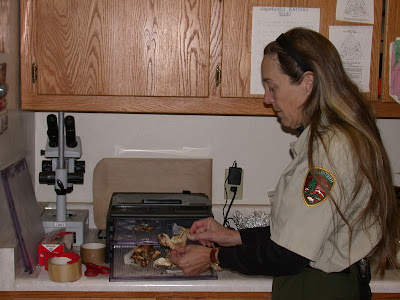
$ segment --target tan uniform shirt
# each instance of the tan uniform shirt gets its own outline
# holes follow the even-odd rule
[[[367,226],[366,233],[360,225],[354,228],[349,260],[349,233],[348,228],[337,212],[331,201],[312,177],[309,168],[307,156],[309,132],[309,127],[307,127],[296,142],[290,146],[294,158],[282,175],[279,181],[273,197],[270,219],[271,231],[271,238],[275,243],[311,260],[310,265],[314,268],[329,272],[339,272],[366,256],[373,248],[379,240],[377,224]],[[331,155],[331,161],[329,161],[322,145],[314,149],[314,163],[319,181],[328,186],[333,197],[348,221],[352,222],[359,212],[366,205],[371,193],[370,185],[365,181],[363,185],[353,200],[353,189],[356,176],[358,172],[354,165],[349,146],[341,133],[329,134],[329,147]],[[341,191],[338,179],[344,184]]]

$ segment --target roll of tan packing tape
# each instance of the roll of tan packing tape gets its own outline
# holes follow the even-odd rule
[[[105,263],[105,251],[106,247],[105,244],[101,243],[85,243],[80,246],[80,250],[81,258],[83,263],[87,263],[88,262],[100,265]]]
[[[49,279],[55,282],[70,282],[78,280],[82,275],[82,266],[81,259],[79,255],[75,253],[63,253],[53,257],[48,260],[48,269]]]

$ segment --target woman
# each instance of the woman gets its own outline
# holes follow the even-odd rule
[[[199,274],[217,263],[222,267],[238,271],[245,274],[273,275],[273,299],[315,298],[320,299],[370,299],[368,261],[373,257],[377,262],[377,271],[383,274],[387,265],[398,266],[396,259],[396,242],[399,237],[398,215],[389,162],[370,103],[365,100],[355,84],[347,76],[337,51],[330,41],[317,32],[302,28],[293,28],[265,47],[261,70],[265,90],[264,102],[273,107],[282,125],[302,131],[297,141],[291,146],[293,160],[281,176],[275,191],[270,218],[270,227],[235,231],[225,228],[211,218],[195,222],[190,229],[191,240],[198,241],[203,245],[190,245],[172,252],[172,259],[185,273],[193,275]]]

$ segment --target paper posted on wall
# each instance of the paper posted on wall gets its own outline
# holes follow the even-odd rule
[[[304,27],[319,32],[320,20],[320,8],[296,7],[261,7],[255,6],[253,7],[252,24],[252,41],[251,70],[250,94],[264,94],[264,89],[261,78],[261,64],[263,57],[263,51],[265,46],[270,42],[276,39],[280,34],[285,32],[294,27]]]
[[[341,57],[344,68],[349,76],[358,86],[362,92],[369,92],[370,78],[371,51],[372,45],[373,26],[329,26],[329,39],[337,49]]]
[[[400,37],[397,37],[396,40],[391,43],[390,44],[389,59],[390,63],[389,76],[389,93],[392,98],[398,103],[400,104],[400,62],[399,64],[400,56]]]
[[[374,24],[374,0],[337,0],[336,11],[336,19],[342,21],[362,23]]]

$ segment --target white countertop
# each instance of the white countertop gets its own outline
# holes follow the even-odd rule
[[[218,280],[172,280],[168,281],[154,280],[138,280],[132,281],[110,282],[108,275],[100,274],[94,277],[86,277],[84,274],[85,268],[82,264],[82,277],[77,281],[65,283],[60,283],[54,282],[49,279],[48,273],[43,267],[39,267],[31,274],[21,272],[16,269],[11,274],[11,270],[15,267],[14,249],[10,248],[0,248],[0,266],[2,270],[10,269],[10,273],[6,272],[0,272],[0,290],[19,291],[86,291],[107,292],[111,291],[120,292],[227,292],[271,292],[272,288],[272,277],[258,276],[247,276],[226,270],[218,272]],[[379,278],[373,274],[370,285],[373,293],[400,293],[400,270],[393,270],[388,270],[383,278]],[[97,234],[97,230],[90,230],[90,238],[89,242],[95,241]],[[250,207],[246,214],[255,210],[254,207]],[[14,277],[13,273],[18,275]]]
[[[372,279],[370,283],[370,286],[373,293],[400,293],[400,270],[389,269],[391,270],[386,270],[386,272],[383,278],[379,278],[379,277],[373,274],[372,275]]]
[[[204,291],[215,292],[271,292],[272,288],[272,278],[261,276],[246,276],[225,270],[218,272],[218,280],[191,280],[151,281],[147,280],[139,281],[109,282],[109,275],[100,274],[94,277],[87,277],[83,274],[86,266],[82,267],[82,277],[77,281],[66,283],[59,283],[51,281],[48,276],[48,272],[43,268],[38,268],[31,274],[22,274],[15,280],[15,290],[18,291],[108,291],[115,291],[122,292],[126,291],[135,292],[200,292]],[[374,276],[370,284],[373,293],[400,293],[400,270],[388,270],[383,278],[379,279]]]
[[[42,291],[46,290],[55,291],[115,291],[122,292],[126,291],[135,292],[199,292],[205,291],[216,292],[270,292],[272,288],[272,277],[255,277],[244,276],[228,271],[222,271],[218,272],[218,280],[181,280],[159,281],[141,280],[135,281],[109,282],[108,275],[103,274],[93,277],[86,277],[82,272],[82,277],[76,281],[68,283],[59,283],[49,280],[48,272],[41,268],[29,275],[25,273],[16,280],[15,287],[16,291]],[[86,267],[83,266],[83,273]]]

